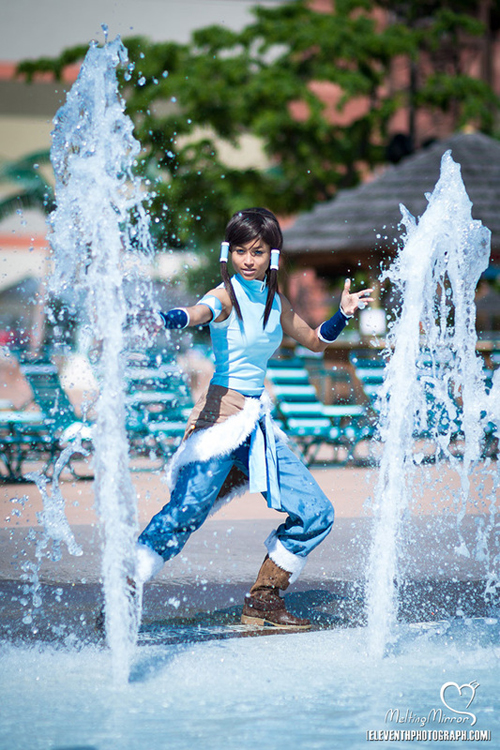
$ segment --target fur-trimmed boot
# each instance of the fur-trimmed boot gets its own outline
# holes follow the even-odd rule
[[[279,595],[279,589],[284,590],[288,587],[291,574],[277,566],[267,555],[258,573],[257,579],[245,599],[241,621],[243,624],[258,625],[267,625],[287,629],[300,629],[305,630],[311,628],[310,620],[298,618],[286,610],[284,601]]]

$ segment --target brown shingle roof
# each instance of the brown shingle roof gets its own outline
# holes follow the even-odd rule
[[[419,151],[396,166],[388,167],[382,175],[354,189],[342,191],[331,201],[320,204],[311,211],[301,215],[293,225],[284,232],[286,249],[290,254],[344,251],[371,251],[377,247],[386,247],[400,236],[397,226],[401,219],[399,204],[403,203],[413,215],[420,216],[426,208],[425,192],[432,192],[439,177],[440,161],[445,151],[451,149],[453,159],[461,165],[463,181],[473,205],[472,214],[474,219],[479,219],[492,231],[492,248],[500,249],[500,142],[480,133],[455,135]]]

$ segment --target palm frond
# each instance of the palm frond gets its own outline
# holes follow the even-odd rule
[[[4,161],[0,162],[0,180],[5,181],[22,182],[26,187],[26,183],[32,183],[36,180],[43,180],[38,171],[39,166],[50,162],[50,151],[44,150],[30,153],[15,160]]]
[[[31,191],[24,191],[6,198],[0,201],[0,221],[4,220],[19,211],[36,209],[40,209],[44,214],[48,215],[54,208],[54,203],[52,195],[37,190]]]

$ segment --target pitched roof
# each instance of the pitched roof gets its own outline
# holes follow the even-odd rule
[[[439,177],[441,157],[450,148],[453,160],[460,164],[465,187],[473,204],[472,214],[474,219],[479,219],[492,231],[492,248],[500,249],[500,142],[480,133],[455,135],[419,151],[395,166],[388,167],[382,175],[356,188],[339,192],[335,199],[318,205],[311,211],[300,215],[294,224],[284,231],[286,251],[291,254],[357,250],[361,253],[390,245],[400,236],[397,226],[401,219],[399,204],[403,203],[414,216],[421,216],[427,205],[425,193],[432,191]]]

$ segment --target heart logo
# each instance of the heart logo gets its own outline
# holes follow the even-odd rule
[[[449,711],[459,714],[470,716],[472,720],[471,726],[474,726],[477,720],[475,714],[467,710],[473,702],[479,683],[474,680],[467,684],[459,685],[455,682],[447,682],[441,687],[440,696],[442,702]],[[468,699],[465,709],[456,708],[447,701],[450,701],[456,705],[462,704]],[[456,690],[459,696],[455,695],[454,690]]]

